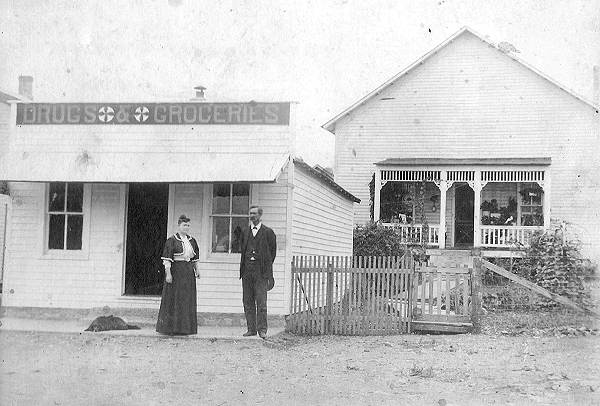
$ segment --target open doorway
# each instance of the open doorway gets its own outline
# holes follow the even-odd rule
[[[473,246],[474,238],[474,192],[468,184],[455,184],[455,232],[454,245],[455,247],[466,246]]]
[[[161,295],[164,278],[164,271],[161,258],[162,251],[167,235],[169,184],[160,183],[134,183],[129,185],[127,216],[126,254],[125,265],[125,295]]]

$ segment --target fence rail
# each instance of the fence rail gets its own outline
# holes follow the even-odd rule
[[[415,270],[416,277],[413,286],[414,292],[412,296],[414,305],[412,306],[413,320],[457,322],[470,322],[470,317],[471,295],[470,274],[469,268],[465,267],[422,267]]]
[[[382,226],[394,229],[401,237],[403,243],[423,243],[423,238],[425,238],[425,243],[428,245],[435,246],[439,245],[439,236],[440,226],[436,224],[430,224],[428,227],[427,235],[424,235],[423,230],[423,225],[419,224],[388,223],[387,223],[382,223]]]
[[[292,259],[290,314],[287,318],[287,330],[302,334],[380,335],[412,332],[413,323],[470,323],[472,308],[471,270],[466,267],[455,268],[447,267],[416,267],[411,257],[347,257],[301,256]]]
[[[288,318],[288,329],[296,333],[305,334],[340,334],[344,335],[393,334],[410,331],[409,299],[412,270],[412,258],[398,257],[335,257],[314,256],[310,257],[294,257],[292,265],[292,276],[290,314]]]
[[[535,232],[543,229],[543,227],[533,226],[505,226],[483,225],[480,226],[481,244],[482,247],[508,247],[516,245],[524,246],[528,246],[531,238]]]

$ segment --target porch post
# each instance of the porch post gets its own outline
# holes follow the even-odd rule
[[[547,169],[544,173],[543,194],[543,226],[546,231],[550,226],[550,217],[551,199],[550,201],[551,193],[551,178],[550,173]]]
[[[373,218],[374,222],[379,221],[380,217],[380,201],[381,195],[380,197],[381,187],[381,172],[380,168],[376,168],[375,174],[374,197],[374,201]]]
[[[474,175],[475,175],[473,186],[474,194],[474,213],[473,246],[476,247],[480,247],[481,245],[480,227],[481,223],[481,219],[480,215],[482,183],[481,178],[481,170],[476,170]]]
[[[439,230],[438,241],[439,249],[445,249],[446,231],[446,195],[448,187],[447,176],[447,171],[442,171],[442,179],[439,186],[440,191],[439,216]]]

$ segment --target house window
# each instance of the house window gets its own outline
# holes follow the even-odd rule
[[[212,252],[219,253],[239,253],[241,249],[241,240],[242,230],[248,226],[248,210],[250,203],[250,184],[239,184],[219,183],[213,185],[212,198]]]
[[[540,226],[544,224],[543,213],[543,190],[538,184],[523,184],[520,191],[521,199],[521,225],[526,226]]]
[[[415,194],[414,184],[403,182],[389,182],[381,188],[380,211],[380,218],[383,223],[405,223],[412,224],[415,217],[415,211],[414,192]]]
[[[54,182],[49,184],[48,188],[47,223],[47,248],[50,250],[82,250],[84,219],[84,187],[83,183],[64,183]]]

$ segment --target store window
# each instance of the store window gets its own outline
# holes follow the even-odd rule
[[[75,251],[82,250],[83,242],[84,214],[84,183],[71,183],[53,182],[48,185],[48,199],[46,219],[47,225],[47,249],[52,250],[66,250]]]
[[[212,196],[212,212],[211,216],[212,236],[212,252],[217,253],[239,253],[241,250],[241,238],[243,229],[248,226],[248,211],[250,204],[250,184],[243,184],[219,183],[213,185]]]

